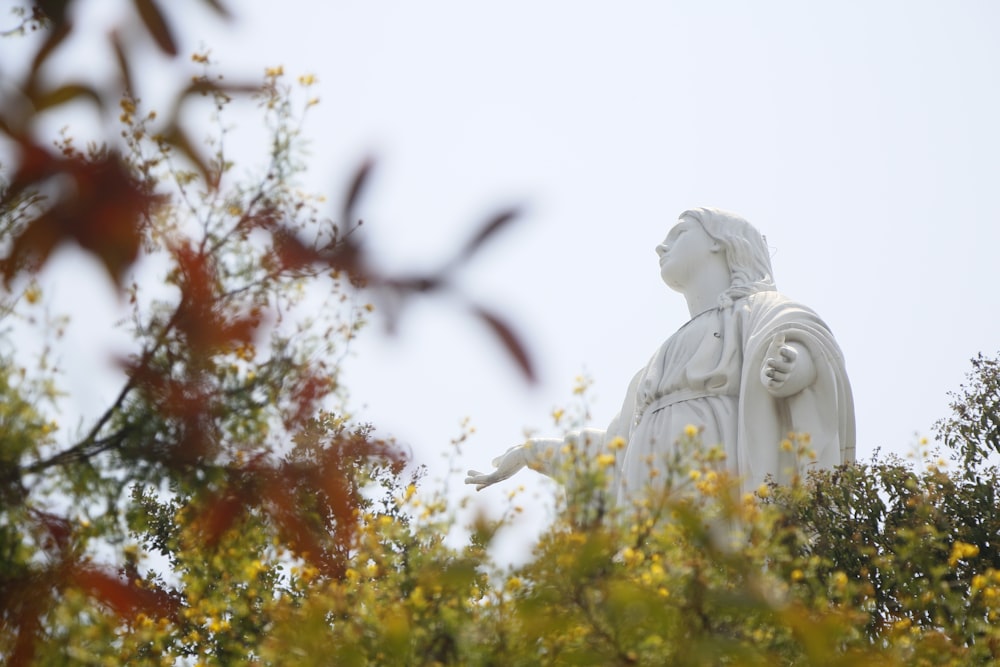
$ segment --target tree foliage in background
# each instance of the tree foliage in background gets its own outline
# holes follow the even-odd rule
[[[950,665],[993,664],[1000,655],[1000,519],[996,517],[998,472],[987,457],[998,449],[998,360],[980,356],[938,432],[956,460],[954,473],[943,460],[884,460],[814,473],[788,487],[765,486],[743,497],[716,452],[701,449],[696,428],[683,435],[684,445],[701,452],[693,469],[673,470],[670,485],[635,506],[611,511],[603,498],[603,476],[620,452],[613,446],[593,460],[577,460],[554,519],[525,565],[499,568],[490,557],[490,545],[526,509],[516,490],[501,518],[480,516],[456,544],[457,508],[408,469],[402,450],[351,419],[338,365],[377,301],[388,307],[424,292],[446,295],[487,325],[529,379],[531,360],[503,319],[452,289],[451,273],[516,215],[499,211],[436,272],[402,277],[378,273],[362,242],[357,211],[372,165],[360,165],[331,220],[321,199],[299,192],[301,125],[313,103],[311,75],[291,83],[279,66],[266,72],[261,85],[225,84],[205,52],[193,55],[201,71],[163,114],[145,107],[136,86],[147,75],[129,70],[131,39],[113,33],[109,47],[120,67],[120,86],[107,90],[82,81],[59,82],[46,67],[72,33],[71,19],[88,2],[43,2],[17,16],[9,33],[38,31],[42,35],[22,77],[9,81],[24,97],[0,99],[0,135],[4,140],[0,188],[0,242],[5,330],[0,365],[0,657],[6,664],[543,665]],[[31,326],[44,339],[73,336],[73,326],[48,313],[44,273],[57,248],[73,243],[97,260],[130,309],[131,353],[122,360],[121,390],[103,412],[76,430],[61,424],[60,375],[47,346],[32,363],[14,346]],[[256,105],[268,134],[259,171],[239,176],[228,154],[227,109],[247,101]],[[43,136],[45,114],[81,100],[118,119],[118,130],[103,143],[78,148],[71,135]],[[168,59],[180,51],[169,16],[155,0],[135,0],[134,9],[147,36]],[[208,142],[192,141],[181,110],[196,100],[211,104]],[[808,456],[808,436],[791,434],[782,445]]]
[[[0,499],[0,654],[8,664],[106,660],[113,664],[162,656],[210,655],[228,664],[232,655],[253,656],[251,638],[264,636],[267,602],[292,585],[273,568],[295,562],[332,580],[344,579],[351,549],[371,500],[365,488],[395,480],[406,461],[400,448],[373,437],[370,427],[349,420],[337,365],[373,307],[359,296],[398,304],[416,294],[448,293],[453,273],[517,214],[512,210],[498,212],[436,273],[397,277],[377,271],[360,240],[357,208],[373,165],[363,162],[344,192],[335,220],[322,213],[323,200],[300,192],[301,124],[314,99],[297,100],[316,83],[310,74],[289,85],[280,66],[267,71],[261,84],[233,84],[215,73],[206,52],[191,56],[201,72],[177,92],[166,113],[144,107],[139,92],[147,75],[130,68],[145,34],[168,62],[179,51],[166,9],[152,0],[135,0],[134,7],[143,34],[112,31],[107,46],[119,69],[116,85],[60,80],[51,63],[74,37],[73,19],[93,2],[43,2],[15,13],[7,38],[32,33],[23,73],[4,72],[0,127],[4,150],[0,187],[0,272],[4,280],[3,312],[11,333],[0,361]],[[121,360],[123,386],[105,410],[75,432],[60,425],[59,373],[47,345],[34,366],[14,346],[32,325],[41,340],[73,335],[72,325],[48,317],[42,274],[57,250],[73,244],[104,266],[113,292],[94,284],[87,289],[126,299],[132,312],[123,325],[133,337],[132,352]],[[236,177],[222,117],[234,100],[256,104],[267,133],[259,172]],[[48,115],[82,102],[119,126],[103,141],[77,147],[71,131],[52,137],[43,131]],[[517,338],[500,316],[451,292],[453,299],[491,329],[529,379],[534,371]],[[189,106],[212,105],[207,142],[193,141],[185,123]],[[128,639],[151,619],[183,634],[161,646]],[[210,629],[223,618],[239,645],[216,642]],[[150,566],[141,545],[165,558],[163,569]],[[234,571],[226,553],[261,565]]]

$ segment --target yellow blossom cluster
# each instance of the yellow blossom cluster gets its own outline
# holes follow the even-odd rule
[[[975,557],[979,555],[979,546],[956,540],[953,544],[948,560],[948,566],[955,567],[960,560],[967,560]]]

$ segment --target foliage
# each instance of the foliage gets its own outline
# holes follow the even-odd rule
[[[267,69],[262,84],[230,84],[203,52],[191,56],[200,73],[175,94],[165,114],[144,107],[138,91],[147,83],[129,66],[145,34],[167,60],[176,58],[179,44],[167,15],[155,0],[135,0],[141,34],[114,30],[107,39],[119,70],[117,85],[60,79],[50,64],[74,32],[73,16],[91,2],[42,2],[17,14],[7,37],[36,32],[24,59],[28,66],[17,80],[5,70],[4,90],[19,91],[0,103],[3,169],[0,173],[0,271],[4,280],[4,348],[0,356],[0,554],[0,654],[7,664],[120,661],[210,655],[222,662],[255,653],[246,642],[263,636],[269,600],[295,591],[273,568],[291,563],[342,580],[367,508],[378,504],[367,487],[399,477],[407,461],[400,447],[374,437],[370,426],[351,422],[337,366],[373,308],[368,298],[397,304],[417,294],[446,294],[490,328],[530,380],[532,363],[510,326],[494,312],[451,291],[452,277],[479,248],[518,215],[514,209],[498,212],[437,272],[399,277],[380,272],[360,241],[358,208],[369,182],[372,162],[362,162],[345,191],[335,220],[323,213],[323,199],[300,192],[301,126],[314,103],[310,74],[289,84],[281,67]],[[63,408],[54,348],[45,344],[34,366],[16,348],[30,335],[52,344],[66,334],[68,324],[48,314],[44,272],[63,246],[75,246],[98,262],[131,312],[122,324],[133,338],[132,352],[121,360],[122,383],[116,398],[77,432],[59,426]],[[267,133],[261,171],[238,178],[228,153],[230,128],[222,120],[231,104],[255,104]],[[46,136],[46,115],[83,102],[120,126],[102,141],[78,147],[70,133]],[[212,107],[205,150],[192,141],[183,121],[193,101]],[[228,555],[244,548],[253,565],[234,570],[231,558],[203,559],[213,547]],[[224,617],[237,646],[213,637],[211,628]],[[140,544],[166,559],[151,563]]]
[[[991,359],[980,353],[972,361],[973,370],[969,378],[969,384],[961,386],[959,391],[951,394],[953,401],[951,405],[953,416],[939,421],[936,425],[936,430],[943,441],[955,453],[955,457],[969,475],[977,470],[990,454],[1000,453],[1000,412],[996,409],[1000,402],[1000,359]]]
[[[0,132],[11,147],[0,195],[4,336],[0,365],[0,655],[7,664],[344,664],[992,665],[1000,653],[1000,520],[995,517],[999,471],[986,458],[996,448],[998,361],[979,356],[940,433],[963,467],[953,474],[942,461],[915,463],[890,459],[813,473],[789,487],[766,486],[741,495],[716,451],[704,451],[693,426],[681,438],[693,455],[676,458],[642,503],[613,509],[603,475],[619,454],[618,442],[593,459],[574,459],[558,511],[526,564],[513,568],[495,565],[490,548],[524,510],[516,491],[503,517],[478,516],[456,543],[460,509],[445,489],[431,489],[397,447],[351,419],[337,364],[371,313],[368,298],[390,305],[419,293],[447,294],[490,328],[529,379],[531,360],[503,318],[451,290],[452,272],[516,215],[501,210],[439,270],[415,277],[380,274],[362,244],[357,212],[372,166],[364,162],[346,188],[335,221],[323,214],[323,201],[298,191],[300,127],[313,102],[310,75],[290,85],[280,67],[267,70],[262,85],[223,85],[205,52],[192,59],[203,69],[164,116],[142,106],[124,38],[111,37],[120,64],[121,87],[110,91],[80,81],[54,83],[44,67],[72,30],[68,9],[83,2],[44,2],[12,29],[43,33],[19,87],[33,112],[0,106]],[[16,353],[17,335],[35,319],[46,337],[58,337],[67,325],[45,314],[44,269],[67,242],[96,258],[128,305],[133,351],[122,364],[122,386],[114,401],[76,433],[61,425],[60,378],[44,345],[35,365]],[[81,150],[67,134],[39,144],[40,116],[80,99],[119,116],[120,134]],[[227,148],[226,110],[245,98],[256,104],[269,135],[261,172],[237,178]],[[171,24],[155,0],[135,0],[135,8],[151,39],[167,57],[179,51]],[[206,157],[182,126],[180,108],[191,98],[210,102],[215,118]],[[793,434],[783,446],[808,454],[808,437]]]

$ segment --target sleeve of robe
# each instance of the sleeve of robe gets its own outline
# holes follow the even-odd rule
[[[641,370],[631,380],[620,412],[611,422],[607,429],[588,428],[572,431],[562,438],[533,438],[529,440],[528,466],[533,469],[555,479],[561,480],[570,464],[569,456],[571,452],[583,457],[594,457],[602,453],[610,453],[607,444],[616,437],[621,437],[628,442],[635,406],[637,386],[641,375]],[[617,476],[619,466],[615,465],[614,472]]]
[[[855,425],[853,400],[841,351],[828,328],[813,311],[774,292],[762,292],[749,297],[744,328],[744,362],[741,379],[737,457],[744,490],[755,490],[770,474],[778,483],[787,483],[796,475],[804,475],[811,467],[830,468],[855,459]],[[773,336],[785,334],[786,342],[800,343],[811,354],[817,373],[814,383],[795,395],[782,399],[773,397],[760,380],[760,371]],[[813,457],[783,450],[780,443],[793,434],[808,434]]]

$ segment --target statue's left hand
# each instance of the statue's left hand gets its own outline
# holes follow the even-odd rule
[[[777,334],[770,345],[760,372],[760,380],[772,395],[779,398],[789,397],[808,387],[816,379],[816,371],[811,356],[805,347],[795,342],[786,342],[784,334]]]

